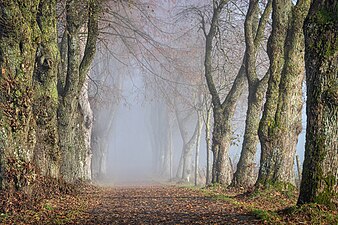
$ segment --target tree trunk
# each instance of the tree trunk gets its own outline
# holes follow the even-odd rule
[[[211,113],[212,113],[211,109],[208,109],[206,115],[205,130],[205,134],[207,157],[206,174],[206,185],[209,185],[211,181],[210,176],[211,178],[211,165],[210,161],[211,145],[212,147],[211,140],[210,135],[211,135],[210,131],[211,123]]]
[[[309,203],[314,202],[329,205],[338,204],[338,122],[338,54],[338,40],[337,29],[338,23],[337,14],[338,2],[329,0],[321,1],[316,0],[312,3],[310,11],[304,25],[305,43],[305,51],[307,94],[307,125],[305,154],[300,193],[298,204]]]
[[[213,60],[212,56],[213,44],[213,40],[216,34],[218,27],[218,23],[223,7],[229,2],[226,0],[218,2],[213,1],[213,15],[211,21],[209,32],[206,31],[204,20],[202,20],[202,26],[206,39],[204,64],[205,70],[204,74],[206,79],[209,92],[212,98],[213,111],[214,121],[212,150],[213,154],[212,183],[220,183],[226,185],[230,184],[232,177],[232,168],[229,157],[228,152],[231,142],[231,123],[236,106],[237,101],[241,94],[242,94],[245,78],[244,74],[245,70],[243,63],[242,64],[230,90],[223,102],[221,100],[213,80],[212,71],[213,71],[212,64]]]
[[[266,90],[269,72],[261,79],[258,78],[256,71],[257,50],[264,36],[264,32],[271,10],[271,0],[267,4],[257,26],[255,24],[255,18],[258,18],[259,10],[258,1],[252,0],[249,7],[246,17],[245,26],[246,52],[245,62],[246,66],[246,75],[248,82],[248,107],[246,117],[246,124],[240,159],[237,165],[237,169],[235,173],[231,185],[235,187],[246,187],[253,186],[257,178],[255,168],[256,170],[255,158],[257,150],[257,145],[259,141],[258,136],[258,130],[261,111]],[[256,30],[252,28],[257,27]]]
[[[56,84],[57,67],[59,58],[58,56],[55,13],[56,1],[36,1],[32,2],[20,1],[11,1],[5,0],[0,3],[0,14],[1,18],[0,29],[0,121],[0,189],[15,190],[29,186],[35,181],[37,174],[56,178],[59,176],[60,156],[58,145],[58,140],[56,120],[56,110],[58,103]],[[26,18],[35,18],[30,21]]]
[[[182,176],[182,180],[190,182],[190,178],[193,177],[193,153],[194,147],[196,147],[198,139],[198,133],[200,129],[200,118],[197,118],[197,120],[193,135],[191,137],[188,142],[184,144],[183,166]]]
[[[176,106],[175,108],[175,113],[183,143],[181,157],[176,175],[177,178],[186,181],[190,182],[190,178],[194,177],[193,176],[193,157],[194,147],[196,146],[197,140],[198,131],[200,128],[199,122],[200,118],[197,118],[197,120],[196,125],[194,129],[194,133],[190,136],[188,131],[187,125],[187,121],[186,121],[191,115],[192,114],[188,114],[184,119],[180,114]]]
[[[228,152],[231,142],[231,136],[230,121],[227,120],[222,109],[214,109],[214,122],[213,137],[212,148],[213,156],[212,179],[212,183],[218,183],[228,185],[231,181],[233,173],[231,165],[229,158]]]
[[[150,121],[149,121],[151,137],[153,164],[153,170],[156,175],[166,179],[170,179],[170,168],[171,146],[172,142],[171,135],[171,124],[169,110],[167,106],[163,102],[159,101],[154,101],[151,107],[150,116]]]
[[[258,134],[258,130],[260,118],[261,110],[263,105],[263,101],[264,93],[267,88],[263,87],[268,85],[261,83],[257,83],[249,88],[248,103],[248,107],[246,117],[246,124],[240,159],[237,165],[237,169],[234,175],[234,179],[232,181],[232,186],[241,187],[249,187],[254,185],[257,179],[255,158],[256,160],[257,145],[259,141]]]
[[[86,128],[86,119],[80,106],[79,97],[82,90],[88,73],[89,67],[94,57],[97,37],[98,35],[98,4],[94,0],[84,3],[78,0],[76,1],[68,0],[66,3],[66,13],[67,25],[65,42],[67,40],[66,57],[67,61],[61,61],[67,65],[61,67],[67,69],[67,71],[61,71],[61,75],[58,82],[64,86],[59,87],[60,101],[58,111],[59,137],[59,144],[62,151],[62,162],[61,171],[63,178],[67,181],[72,182],[79,179],[86,180],[91,179],[87,164],[91,161],[87,158],[90,156],[86,138],[86,132],[89,128]],[[87,31],[88,29],[87,41],[82,55],[81,53],[80,32],[83,25],[80,18],[88,18]],[[79,9],[83,9],[80,16],[78,12]],[[86,12],[88,16],[81,15]]]
[[[171,146],[171,127],[168,109],[167,106],[164,106],[164,117],[162,121],[162,131],[163,132],[161,136],[162,136],[163,140],[161,144],[162,151],[160,152],[162,153],[161,158],[161,166],[160,173],[162,178],[170,179],[170,160],[171,154],[170,150]]]
[[[107,109],[101,109],[95,108],[95,116],[93,128],[93,131],[91,135],[91,148],[92,154],[91,163],[92,179],[99,179],[105,176],[106,172],[106,163],[109,145],[109,140],[112,135],[113,131],[113,125],[117,110],[118,105],[111,102]]]
[[[301,120],[302,98],[302,85],[304,69],[304,56],[303,52],[304,48],[302,28],[303,22],[308,10],[310,0],[302,0],[298,1],[296,6],[292,7],[292,1],[288,0],[278,1],[274,0],[272,18],[273,20],[271,37],[268,44],[268,52],[270,60],[270,75],[265,106],[259,129],[259,136],[261,144],[261,155],[259,175],[256,185],[265,187],[270,184],[283,182],[295,184],[294,175],[294,156],[298,140],[298,136],[302,129]]]
[[[91,171],[92,179],[97,180],[99,180],[105,176],[106,172],[106,161],[108,144],[106,138],[105,140],[105,136],[101,136],[96,133],[96,134],[92,136],[91,148],[93,152],[93,155],[91,161]]]
[[[202,117],[201,112],[197,112],[198,114],[198,131],[196,139],[196,143],[195,160],[195,164],[194,183],[196,187],[198,183],[198,179],[199,173],[198,175],[199,167],[199,153],[200,149],[201,131],[203,127],[202,124]]]

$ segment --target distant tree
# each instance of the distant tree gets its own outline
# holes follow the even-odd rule
[[[272,0],[272,6],[273,10],[272,15],[272,32],[268,44],[268,53],[270,60],[270,75],[263,113],[259,128],[259,135],[261,146],[261,154],[259,175],[256,184],[264,187],[271,184],[281,182],[285,182],[294,184],[294,156],[299,135],[302,129],[301,121],[302,97],[302,84],[304,75],[304,45],[302,28],[304,19],[308,11],[310,0],[299,0],[295,6],[291,0]]]
[[[172,179],[172,130],[171,113],[166,101],[162,97],[160,94],[155,95],[157,96],[151,100],[150,107],[148,127],[149,129],[153,158],[153,173],[161,178],[168,179]],[[154,90],[156,94],[156,90]]]
[[[176,177],[184,181],[191,182],[194,175],[194,165],[193,156],[195,148],[199,141],[199,134],[202,128],[202,119],[200,115],[197,111],[193,110],[179,109],[176,101],[175,104],[175,112],[176,118],[181,136],[183,142],[181,155],[179,164]],[[189,125],[192,123],[189,123],[189,119],[193,118],[196,117],[196,123],[194,127],[190,133]]]
[[[330,0],[318,1],[320,0],[314,0],[304,24],[305,44],[306,80],[307,88],[307,126],[306,135],[305,158],[303,166],[303,170],[300,193],[298,204],[301,204],[314,202],[329,205],[338,204],[338,122],[338,29],[338,2]]]
[[[113,146],[109,144],[114,134],[114,125],[116,120],[116,116],[119,106],[123,99],[122,92],[122,88],[126,66],[121,63],[112,56],[109,49],[114,47],[116,51],[116,43],[110,43],[109,47],[99,41],[98,46],[98,50],[94,60],[90,75],[90,80],[89,82],[90,86],[89,99],[90,105],[93,111],[93,127],[91,135],[91,150],[92,154],[91,163],[91,167],[92,179],[97,180],[104,177],[107,172],[106,162],[109,148]]]

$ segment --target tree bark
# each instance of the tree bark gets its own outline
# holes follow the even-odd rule
[[[213,134],[212,141],[213,139],[212,146],[213,157],[212,178],[212,183],[218,183],[228,185],[231,181],[233,172],[229,158],[228,152],[231,142],[231,130],[229,121],[226,118],[222,109],[214,109],[214,125]]]
[[[67,63],[65,80],[59,80],[58,84],[65,84],[60,89],[60,101],[58,111],[59,137],[59,144],[62,151],[62,162],[61,171],[63,178],[67,181],[72,182],[79,179],[86,180],[91,179],[91,175],[88,169],[90,161],[88,159],[90,150],[86,144],[86,122],[80,106],[79,96],[84,85],[89,68],[94,56],[95,52],[96,41],[98,36],[98,3],[92,0],[87,3],[77,0],[68,0],[66,3],[66,16],[67,24],[66,28],[67,36],[67,61],[62,63]],[[87,30],[88,32],[86,44],[84,49],[83,58],[80,49],[80,33],[84,21],[87,21]],[[83,9],[79,15],[79,9]]]
[[[307,125],[305,154],[300,193],[298,204],[310,203],[313,202],[328,205],[338,205],[338,134],[338,65],[338,39],[337,30],[338,22],[337,13],[338,5],[337,1],[326,0],[322,1],[314,0],[311,5],[310,11],[304,24],[305,44],[306,77],[307,91]]]
[[[56,86],[56,76],[59,57],[57,47],[55,1],[11,1],[5,0],[0,3],[0,14],[1,18],[0,29],[0,100],[0,189],[15,190],[31,186],[38,175],[47,176],[56,178],[59,176],[60,156],[58,145],[58,140],[56,120],[56,109],[58,105],[58,98]],[[26,18],[34,18],[29,20]]]
[[[231,142],[231,121],[233,117],[237,101],[241,94],[242,93],[245,79],[244,74],[244,65],[242,64],[230,90],[223,102],[221,102],[220,97],[213,80],[212,73],[212,58],[213,40],[215,36],[218,24],[219,18],[224,6],[229,2],[225,0],[219,2],[213,1],[213,14],[209,30],[207,33],[204,22],[202,18],[202,26],[206,39],[204,63],[205,71],[205,76],[209,92],[212,98],[213,112],[214,122],[212,144],[213,159],[212,178],[212,183],[220,183],[226,185],[230,184],[232,177],[232,168],[229,157],[228,152]]]
[[[198,174],[199,168],[199,156],[200,148],[201,132],[203,127],[202,122],[202,117],[201,112],[198,111],[197,113],[198,115],[198,123],[197,130],[198,128],[196,139],[196,147],[195,156],[195,160],[194,167],[195,165],[194,179],[194,183],[196,187],[198,184],[198,180],[199,172]]]
[[[255,24],[255,18],[258,18],[259,8],[258,1],[252,0],[250,3],[246,18],[245,25],[246,52],[245,65],[246,75],[248,82],[248,107],[246,117],[246,124],[241,154],[233,180],[231,185],[235,187],[246,187],[253,186],[257,178],[255,170],[255,158],[257,150],[257,145],[259,141],[258,136],[258,131],[260,116],[269,76],[269,71],[263,78],[259,79],[257,75],[256,68],[257,50],[261,42],[264,35],[264,31],[272,8],[271,0],[268,2],[257,26]]]
[[[270,75],[265,106],[259,129],[259,136],[261,144],[261,155],[259,175],[256,184],[258,186],[266,187],[267,185],[280,182],[295,183],[294,176],[294,156],[298,139],[298,136],[302,129],[301,122],[302,96],[302,85],[304,69],[304,53],[304,48],[302,28],[303,22],[309,7],[309,0],[302,0],[298,1],[296,6],[292,6],[292,1],[288,0],[278,1],[274,0],[272,18],[273,20],[271,37],[268,44],[268,53],[270,60]]]
[[[210,136],[211,136],[210,130],[211,124],[211,116],[212,110],[213,109],[209,108],[206,113],[205,130],[206,152],[207,157],[206,174],[206,185],[209,185],[211,181],[211,165],[212,165],[210,161],[211,148],[212,144],[211,145],[211,140]]]

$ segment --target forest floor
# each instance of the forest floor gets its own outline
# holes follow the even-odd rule
[[[266,191],[258,193],[242,194],[236,190],[223,189],[220,185],[207,188],[196,188],[189,186],[165,185],[147,185],[107,187],[89,186],[82,186],[76,193],[66,195],[62,194],[50,199],[45,199],[32,209],[22,209],[15,212],[0,214],[0,224],[338,224],[337,211],[330,210],[317,205],[313,205],[302,208],[291,207],[295,204],[295,193],[287,188],[276,191]]]

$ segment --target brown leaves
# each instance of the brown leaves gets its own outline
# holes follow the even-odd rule
[[[184,188],[180,188],[172,186],[154,186],[132,187],[101,188],[97,187],[87,186],[82,192],[77,195],[61,195],[49,200],[45,200],[37,207],[35,211],[23,212],[18,216],[8,217],[3,223],[11,223],[14,218],[14,223],[19,223],[25,220],[25,224],[37,224],[41,223],[54,224],[169,224],[254,224],[259,222],[242,210],[236,212],[236,207],[229,203],[222,201],[217,201],[205,196],[201,191]]]
[[[148,186],[126,187],[96,187],[86,185],[79,192],[71,194],[58,194],[35,205],[35,208],[28,210],[17,210],[16,214],[12,213],[0,212],[0,224],[251,224],[280,223],[284,222],[287,224],[303,223],[311,224],[309,219],[313,213],[308,215],[304,213],[308,208],[299,210],[296,208],[294,212],[284,217],[273,210],[278,199],[285,204],[285,208],[290,204],[280,198],[285,194],[273,194],[273,197],[266,195],[269,193],[263,193],[264,197],[256,195],[238,195],[237,190],[230,190],[219,187],[208,189],[194,189],[171,186]],[[312,207],[311,210],[315,210],[318,215],[323,212],[323,209],[316,207]],[[325,218],[321,216],[325,225]],[[277,199],[271,202],[272,197]],[[337,216],[337,213],[332,215]]]

